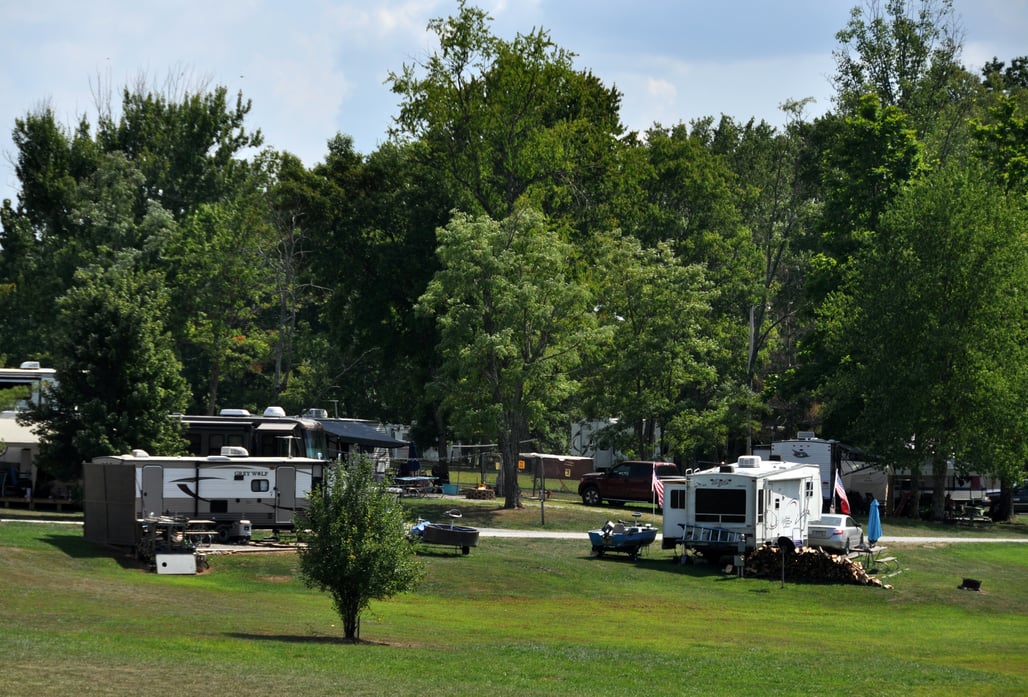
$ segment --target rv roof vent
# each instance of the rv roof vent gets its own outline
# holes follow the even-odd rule
[[[731,473],[735,472],[735,465],[731,464],[721,464],[719,471],[722,473]]]
[[[20,369],[29,370],[36,370],[40,369],[41,365],[38,361],[25,361],[20,364]]]
[[[269,417],[285,417],[286,415],[285,410],[280,406],[268,406],[264,412],[264,416]]]
[[[249,416],[250,414],[249,410],[241,408],[224,408],[219,411],[219,415],[224,416]]]
[[[131,456],[135,458],[148,458],[149,456],[148,452],[144,450],[140,449],[133,449],[131,452]]]
[[[797,439],[802,440],[812,440],[816,438],[815,432],[811,431],[799,431],[797,434]]]
[[[737,465],[741,468],[755,468],[760,466],[761,461],[761,457],[756,455],[748,455],[746,456],[739,456]]]
[[[327,410],[322,408],[312,408],[307,410],[306,414],[309,418],[318,419],[327,419],[328,415]]]
[[[249,455],[247,449],[241,446],[223,446],[221,449],[221,457],[248,457]]]

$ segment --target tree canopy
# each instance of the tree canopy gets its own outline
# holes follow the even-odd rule
[[[389,141],[363,155],[342,132],[327,139],[324,160],[312,166],[265,146],[246,99],[219,86],[139,83],[122,90],[119,114],[107,100],[66,128],[48,106],[28,113],[12,126],[19,201],[0,210],[0,327],[7,359],[39,359],[62,373],[59,411],[44,414],[47,468],[72,475],[81,457],[135,447],[175,450],[160,413],[283,404],[293,413],[333,403],[343,415],[411,424],[418,443],[445,455],[450,439],[492,446],[502,455],[505,505],[518,505],[515,464],[522,445],[564,451],[572,419],[606,420],[622,427],[621,452],[673,458],[686,465],[728,458],[794,430],[810,430],[933,475],[948,461],[994,474],[1010,486],[1024,475],[1021,363],[1025,324],[1017,300],[1028,291],[1022,256],[1026,203],[1026,57],[995,58],[975,77],[961,65],[961,30],[950,0],[883,0],[857,6],[837,35],[834,108],[809,122],[803,94],[785,103],[786,127],[723,115],[626,132],[620,116],[622,95],[540,27],[507,39],[493,34],[490,15],[467,2],[427,26],[437,45],[421,60],[400,66],[387,80],[400,101]]]

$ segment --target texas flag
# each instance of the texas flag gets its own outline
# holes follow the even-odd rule
[[[835,481],[835,492],[839,499],[839,507],[842,513],[846,514],[850,514],[850,507],[846,493],[842,483],[841,476],[837,470]]]
[[[657,501],[660,507],[663,508],[664,494],[664,486],[662,481],[657,476],[655,468],[654,467],[652,474],[652,490],[656,493]]]

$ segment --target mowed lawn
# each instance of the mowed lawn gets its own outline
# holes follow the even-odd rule
[[[304,587],[297,577],[295,554],[284,552],[211,557],[211,571],[201,576],[161,576],[141,570],[130,556],[85,542],[79,526],[4,522],[0,524],[0,646],[3,650],[0,695],[410,695],[414,696],[489,695],[1028,695],[1028,545],[1006,543],[891,546],[904,571],[888,581],[893,588],[813,584],[732,576],[708,565],[674,565],[670,552],[653,547],[635,564],[618,555],[593,560],[584,531],[581,540],[483,538],[467,557],[442,547],[423,548],[426,580],[416,592],[373,604],[362,620],[360,645],[341,642],[341,627],[328,595]],[[982,581],[981,593],[957,589],[966,576]]]

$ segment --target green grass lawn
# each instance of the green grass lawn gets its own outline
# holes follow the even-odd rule
[[[680,566],[671,562],[671,552],[652,548],[635,564],[618,555],[592,560],[583,527],[582,541],[483,538],[467,557],[445,548],[425,547],[426,580],[416,592],[373,604],[362,620],[360,645],[342,643],[340,622],[327,596],[305,588],[297,578],[295,556],[289,552],[212,557],[210,573],[198,576],[160,576],[140,570],[129,556],[84,542],[80,528],[66,525],[0,522],[0,573],[4,586],[0,625],[4,655],[0,695],[418,695],[796,695],[1028,695],[1028,545],[1000,543],[892,546],[903,567],[890,590],[859,586],[805,584],[728,576],[706,565]],[[514,519],[494,506],[462,506],[475,525],[508,523]],[[965,576],[982,580],[981,593],[956,589]],[[591,522],[612,512],[585,508]]]

